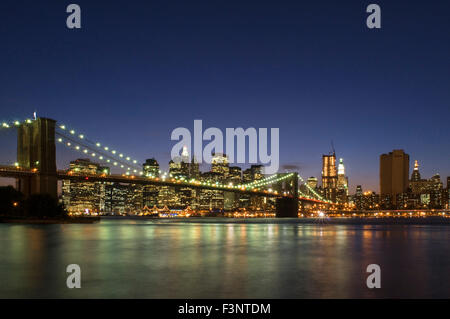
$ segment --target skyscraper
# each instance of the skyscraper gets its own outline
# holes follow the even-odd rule
[[[193,156],[191,161],[190,168],[190,173],[189,177],[192,178],[196,179],[199,178],[200,174],[199,164],[196,159],[195,156]]]
[[[229,164],[227,156],[224,154],[218,153],[213,155],[211,163],[211,172],[218,173],[220,174],[222,181],[228,178],[229,170]]]
[[[326,198],[334,201],[336,200],[337,184],[338,176],[337,178],[336,161],[336,157],[334,152],[328,155],[323,155],[322,181],[322,185],[324,192]]]
[[[362,208],[363,210],[363,192],[362,187],[361,185],[357,185],[356,190],[354,197],[354,201],[357,209],[361,210]]]
[[[105,209],[105,183],[101,182],[63,180],[62,185],[62,199],[65,206],[70,213],[82,213],[87,211],[92,212],[103,212]],[[68,170],[68,174],[89,174],[93,175],[100,174],[109,174],[109,168],[100,166],[99,164],[92,162],[88,159],[79,159],[70,162],[70,167]]]
[[[394,150],[388,154],[382,154],[380,157],[380,193],[383,198],[386,195],[390,197],[393,204],[396,204],[396,198],[398,194],[406,193],[409,183],[409,155],[402,150]]]
[[[417,160],[415,160],[415,162],[413,172],[411,176],[411,180],[412,182],[416,182],[421,180],[421,176],[419,170],[419,165]]]
[[[337,189],[337,202],[343,204],[348,202],[348,179],[345,174],[345,168],[342,157],[341,159],[340,157],[338,168]]]
[[[155,185],[143,185],[143,206],[152,207],[158,204],[159,187]],[[159,174],[160,170],[158,162],[153,158],[147,159],[145,163],[143,164],[143,168],[144,176],[159,177],[160,173]]]
[[[159,165],[156,159],[152,158],[151,159],[147,159],[146,161],[143,165],[143,171],[145,176],[159,177]]]
[[[338,173],[337,188],[340,190],[344,190],[347,195],[348,193],[348,178],[345,174],[345,168],[342,157],[340,159],[338,167]]]

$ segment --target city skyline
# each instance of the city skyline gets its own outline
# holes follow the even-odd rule
[[[356,210],[363,214],[365,210],[390,209],[404,210],[409,209],[439,209],[449,209],[449,175],[446,188],[438,173],[429,179],[421,178],[417,159],[410,179],[409,174],[410,155],[401,150],[380,154],[380,193],[365,191],[358,185],[355,195],[348,194],[349,182],[343,159],[339,159],[338,166],[334,147],[332,153],[322,156],[322,185],[318,186],[318,178],[312,177],[305,180],[298,172],[264,175],[264,165],[254,165],[243,171],[241,167],[233,165],[225,153],[212,153],[210,171],[200,171],[198,163],[185,144],[178,154],[173,152],[168,172],[162,172],[158,162],[153,158],[149,159],[141,166],[136,159],[96,140],[64,124],[59,124],[53,119],[39,117],[35,114],[35,118],[10,123],[4,122],[0,126],[6,130],[17,130],[17,161],[12,165],[1,165],[2,177],[17,178],[16,189],[25,196],[36,193],[45,193],[54,199],[58,198],[58,180],[62,182],[62,202],[71,214],[81,214],[85,211],[97,214],[145,214],[150,206],[162,205],[171,209],[193,209],[199,214],[218,211],[239,214],[239,210],[251,210],[257,214],[272,214],[276,208],[276,217],[303,217],[306,210],[315,210],[328,207],[335,213],[338,208],[344,211]],[[70,168],[57,170],[56,145],[62,145],[81,154],[82,158],[70,162]],[[120,174],[111,170],[111,167],[122,170]]]
[[[335,155],[336,159],[334,166],[337,179],[338,175],[338,166],[343,165],[342,160],[345,160],[345,174],[348,190],[348,194],[355,195],[358,186],[362,186],[364,192],[373,192],[380,193],[380,187],[379,173],[380,167],[378,167],[373,171],[376,171],[377,179],[373,187],[367,186],[369,184],[363,182],[362,184],[352,183],[352,176],[348,174],[348,161],[342,157]],[[89,158],[89,156],[82,157],[84,154],[78,153],[68,149],[58,143],[56,144],[58,153],[57,162],[58,169],[64,169],[68,167],[71,161],[76,159]],[[430,178],[437,175],[441,176],[443,184],[445,185],[445,181],[448,175],[442,174],[438,169],[432,170],[430,175],[426,174],[431,170],[423,169],[424,165],[418,160],[412,157],[408,159],[409,165],[407,176],[409,178],[414,171],[412,166],[412,162],[420,162],[421,164],[421,175],[426,179]],[[299,172],[305,179],[305,183],[307,178],[313,177],[319,180],[318,186],[323,187],[322,169],[318,175],[306,175],[298,167],[291,165],[282,165],[281,163],[279,173],[292,172]],[[150,159],[156,159],[162,171],[168,172],[169,170],[170,156],[167,162],[161,162],[159,156],[149,156],[144,160],[137,162],[137,165],[141,166],[145,164],[145,160]],[[120,172],[120,168],[115,168],[112,164],[108,165],[105,161],[100,161],[94,158],[92,160],[100,165],[107,166],[114,171]],[[200,172],[210,172],[211,164],[203,163],[199,165]],[[9,153],[7,154],[12,158],[3,163],[5,164],[11,164],[16,162],[15,152]],[[239,164],[235,163],[231,165],[242,168],[242,170],[248,169],[252,164]],[[0,181],[1,185],[11,185],[10,180],[3,178]],[[327,154],[321,154],[322,158],[331,156],[334,152],[330,152]],[[324,162],[319,162],[316,166],[322,166]],[[379,156],[390,152],[386,150],[383,154],[379,154]],[[11,145],[11,142],[15,143],[15,140],[7,142]],[[379,158],[375,159],[378,163]],[[336,183],[338,183],[336,178]]]

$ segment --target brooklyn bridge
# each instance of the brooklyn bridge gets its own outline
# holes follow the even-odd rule
[[[0,177],[16,178],[17,189],[27,196],[34,194],[49,194],[56,198],[58,190],[58,180],[67,180],[81,182],[106,182],[128,184],[165,186],[174,187],[188,187],[194,189],[202,189],[217,190],[260,197],[275,198],[277,217],[296,217],[305,205],[320,204],[328,208],[336,204],[325,199],[305,183],[302,177],[296,172],[274,174],[253,182],[234,185],[176,176],[150,176],[143,173],[138,161],[118,151],[93,140],[65,125],[58,125],[54,119],[38,117],[21,121],[5,122],[1,123],[1,130],[17,129],[17,162],[13,165],[0,165]],[[81,173],[57,168],[56,143],[110,165],[123,173],[119,174],[102,173],[98,174]],[[303,183],[309,190],[308,194],[302,193],[299,189],[299,184]]]

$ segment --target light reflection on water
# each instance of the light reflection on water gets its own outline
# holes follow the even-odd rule
[[[406,298],[450,298],[450,263],[450,226],[375,225],[346,225],[302,224],[292,220],[249,221],[221,219],[167,220],[107,220],[91,225],[0,225],[0,298],[44,298],[360,298],[383,297]],[[370,291],[366,286],[366,266],[373,263],[380,264],[382,272],[382,289]],[[80,264],[82,272],[82,289],[68,289],[66,285],[66,266],[73,263]]]

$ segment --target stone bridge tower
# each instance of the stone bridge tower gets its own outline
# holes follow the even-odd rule
[[[17,156],[17,161],[20,167],[28,169],[37,169],[36,174],[30,177],[23,177],[19,178],[17,188],[26,196],[33,194],[49,194],[57,199],[57,181],[55,143],[55,127],[56,121],[48,118],[38,118],[28,123],[23,123],[18,127]]]

